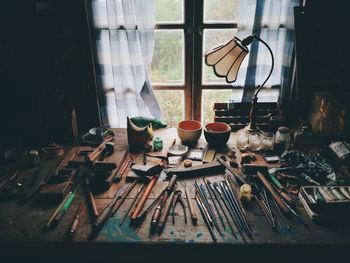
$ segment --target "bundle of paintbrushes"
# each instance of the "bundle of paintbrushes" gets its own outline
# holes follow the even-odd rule
[[[204,180],[204,185],[200,185],[195,181],[196,196],[195,197],[204,220],[214,241],[217,241],[215,230],[222,236],[223,234],[216,219],[215,214],[217,214],[224,229],[226,225],[224,219],[225,218],[227,224],[231,230],[233,236],[237,239],[232,222],[245,243],[246,241],[245,235],[252,239],[253,238],[251,229],[248,223],[243,209],[237,199],[233,191],[227,178],[224,181],[211,183],[209,180]],[[212,201],[210,202],[205,190],[205,185]]]

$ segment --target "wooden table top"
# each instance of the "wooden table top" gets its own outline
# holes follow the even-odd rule
[[[76,241],[112,242],[153,243],[188,243],[213,244],[211,237],[199,211],[197,211],[199,218],[197,226],[193,226],[189,218],[185,225],[181,207],[177,206],[175,213],[175,224],[172,224],[170,216],[162,235],[150,235],[150,214],[140,227],[129,226],[129,218],[125,221],[123,225],[119,226],[120,221],[135,195],[137,188],[136,186],[115,217],[110,218],[97,237],[91,240],[90,236],[93,219],[86,207],[82,214],[82,219],[80,227],[74,239]],[[57,227],[48,231],[43,231],[44,226],[58,204],[48,204],[37,198],[21,206],[17,201],[1,201],[0,206],[0,241],[61,241],[65,240],[66,231],[72,220],[80,201],[87,202],[84,193],[80,192],[67,213]],[[253,233],[253,240],[246,240],[251,244],[331,244],[339,244],[348,243],[350,239],[350,225],[335,224],[317,225],[310,220],[300,204],[298,210],[310,227],[306,228],[293,219],[287,219],[292,231],[288,231],[282,227],[274,230],[270,227],[257,204],[253,202],[251,207],[245,207],[247,218]],[[125,182],[125,177],[121,182],[113,184],[107,192],[95,196],[97,206],[99,210],[109,203],[114,194]],[[155,131],[155,136],[162,138],[164,142],[164,149],[168,148],[174,137],[179,142],[175,129],[161,129]],[[235,239],[226,224],[223,237],[218,236],[218,243],[235,245],[244,243],[241,238]],[[115,138],[116,148],[120,150],[127,149],[126,129],[115,129],[116,134]],[[178,180],[178,190],[186,184],[192,197],[194,197],[194,179],[203,184],[201,177],[187,179]],[[166,187],[167,182],[160,179],[152,191],[146,206]],[[217,156],[224,154],[234,145],[234,133],[232,133],[226,149],[217,152]],[[203,134],[196,147],[208,147]],[[221,180],[224,175],[221,174],[206,176],[209,180]],[[137,164],[142,164],[142,153],[135,155]],[[193,198],[194,206],[198,210],[197,204]]]

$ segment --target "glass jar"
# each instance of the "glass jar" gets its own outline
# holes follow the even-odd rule
[[[265,151],[268,151],[273,150],[274,146],[275,136],[273,133],[269,133],[267,132],[262,134],[262,145],[261,149]]]
[[[290,140],[290,131],[288,127],[281,126],[283,127],[279,127],[276,133],[275,142],[275,150],[278,152],[282,152],[287,149],[289,148]]]
[[[248,145],[248,135],[249,135],[247,131],[243,129],[237,131],[236,136],[236,146],[239,150],[244,151],[247,149]]]
[[[161,138],[157,137],[156,137],[153,142],[153,147],[154,151],[159,151],[163,149],[163,142]]]
[[[250,132],[249,134],[248,141],[249,139],[249,144],[248,146],[250,150],[255,151],[259,151],[261,149],[262,145],[262,134],[259,132]]]

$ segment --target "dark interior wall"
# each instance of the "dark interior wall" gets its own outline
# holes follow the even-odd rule
[[[13,144],[13,141],[21,141],[26,144],[35,144],[45,142],[52,139],[61,142],[71,141],[73,137],[71,116],[74,108],[77,116],[78,126],[80,131],[99,124],[99,120],[93,69],[84,0],[74,1],[0,1],[0,68],[1,128],[0,145]]]
[[[312,96],[314,92],[329,92],[344,98],[344,93],[350,92],[350,85],[349,81],[350,65],[349,60],[350,56],[349,17],[348,11],[350,7],[350,2],[345,0],[332,1],[326,0],[307,0],[304,8],[297,8],[295,13],[296,41],[297,75],[297,84],[298,88],[295,111],[302,117],[306,118],[311,106]]]

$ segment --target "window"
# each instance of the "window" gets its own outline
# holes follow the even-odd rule
[[[242,89],[232,89],[232,85],[226,83],[224,79],[216,77],[212,69],[205,65],[203,57],[204,51],[233,37],[237,30],[235,11],[239,0],[198,0],[194,1],[176,0],[156,0],[156,20],[155,45],[150,74],[155,94],[165,116],[167,124],[174,127],[178,121],[185,118],[201,120],[205,123],[213,121],[213,102],[227,102],[229,98],[240,100],[242,96]],[[275,89],[272,98],[277,98]],[[265,98],[269,98],[268,94]]]

